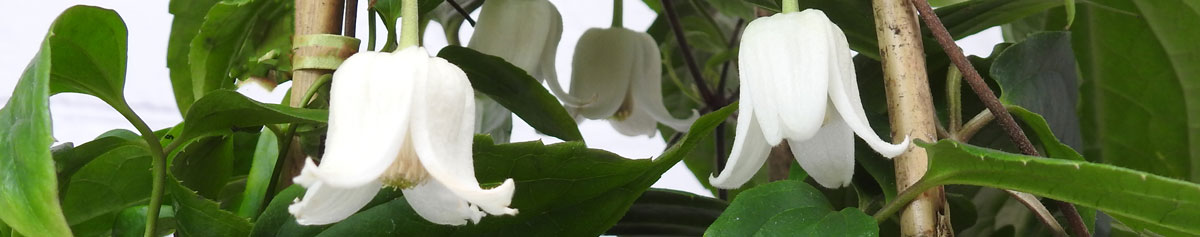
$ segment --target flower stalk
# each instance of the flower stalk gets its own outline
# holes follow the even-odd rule
[[[783,0],[782,3],[782,13],[790,13],[797,12],[799,11],[798,0]]]
[[[399,49],[403,49],[412,46],[417,46],[419,42],[420,31],[418,23],[418,19],[419,17],[417,0],[402,0],[401,21],[401,32],[399,45]]]
[[[613,10],[611,24],[611,28],[623,28],[623,0],[613,0]]]

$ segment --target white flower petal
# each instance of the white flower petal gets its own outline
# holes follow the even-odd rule
[[[752,21],[746,28],[739,53],[739,64],[743,87],[749,88],[741,97],[752,97],[759,104],[754,110],[769,144],[778,145],[783,138],[796,139],[807,139],[817,132],[824,118],[829,74],[826,60],[829,50],[825,45],[827,26],[814,21],[808,10],[804,12],[779,14]]]
[[[854,169],[854,140],[853,133],[847,125],[837,116],[830,116],[828,122],[809,140],[787,140],[792,152],[799,164],[816,182],[827,188],[836,188],[845,186],[850,184]],[[833,110],[828,112],[832,114]]]
[[[345,219],[366,205],[376,195],[382,184],[375,180],[358,187],[342,188],[330,186],[320,181],[311,183],[301,183],[307,190],[304,197],[288,207],[289,212],[295,217],[297,222],[302,225],[320,225],[334,223]]]
[[[653,117],[644,111],[633,109],[630,115],[623,119],[611,118],[607,119],[614,129],[620,133],[627,136],[636,136],[643,135],[647,137],[654,137],[657,133],[657,123]]]
[[[573,67],[570,94],[577,98],[597,98],[593,102],[577,108],[579,115],[591,119],[605,119],[613,115],[624,101],[631,80],[630,75],[633,69],[634,60],[638,54],[639,47],[628,39],[634,32],[621,28],[611,28],[607,29],[593,28],[586,31],[577,43],[572,64]]]
[[[413,113],[411,124],[411,136],[415,151],[421,163],[435,181],[428,182],[440,182],[460,197],[491,214],[515,214],[517,210],[508,208],[514,191],[514,185],[511,179],[495,189],[483,190],[475,177],[472,156],[473,128],[472,129],[474,108],[473,93],[465,74],[459,68],[439,58],[431,58],[426,77],[420,77],[415,90]]]
[[[547,38],[543,46],[540,65],[538,70],[535,72],[529,72],[540,81],[544,78],[552,77],[557,78],[556,65],[556,54],[563,30],[562,17],[555,7],[547,1],[546,4],[551,9],[548,21],[549,25]]]
[[[395,53],[361,52],[347,59],[334,74],[331,89],[329,124],[326,147],[320,167],[310,171],[327,185],[344,188],[357,187],[375,180],[390,166],[404,141],[409,117],[413,82],[418,67],[427,61],[422,48],[413,47]]]
[[[732,189],[739,188],[755,175],[763,165],[767,158],[772,146],[767,143],[763,136],[762,130],[753,111],[755,109],[751,98],[743,97],[740,103],[735,139],[731,151],[730,156],[723,171],[718,176],[710,176],[710,184],[716,188]],[[746,93],[744,86],[741,93]]]
[[[425,219],[433,223],[445,225],[463,225],[467,224],[468,220],[476,224],[485,214],[476,207],[472,206],[465,200],[459,197],[453,192],[437,181],[431,181],[411,188],[402,190],[404,197],[416,213]]]
[[[650,35],[640,32],[638,41],[640,54],[634,66],[635,71],[632,77],[630,88],[634,105],[634,114],[643,113],[677,131],[686,132],[690,126],[699,116],[698,112],[694,110],[690,118],[677,119],[669,113],[663,102],[661,86],[662,72],[661,54],[656,42]]]
[[[831,69],[832,74],[830,78],[829,89],[829,99],[846,124],[873,149],[885,157],[890,158],[900,155],[908,149],[910,142],[908,135],[898,144],[892,144],[884,141],[871,129],[860,98],[854,68],[845,35],[837,26],[829,28],[829,33],[832,38],[831,46],[836,52],[830,55]]]
[[[545,65],[543,56],[547,54],[553,55],[558,47],[547,47],[551,45],[557,46],[561,32],[561,23],[557,23],[558,29],[554,29],[555,25],[554,20],[561,21],[561,17],[553,4],[545,0],[491,0],[484,2],[478,21],[468,47],[484,53],[501,57],[532,75],[542,72],[540,66]],[[544,78],[535,76],[539,81]]]

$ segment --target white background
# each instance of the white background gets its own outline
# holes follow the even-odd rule
[[[129,30],[127,71],[125,94],[132,108],[155,130],[168,127],[182,121],[171,92],[165,56],[172,18],[167,9],[169,1],[87,0],[41,0],[37,1],[10,1],[0,12],[0,102],[6,103],[26,65],[35,54],[49,26],[59,13],[76,4],[92,5],[116,10],[124,20]],[[117,128],[131,130],[135,129],[116,112],[98,99],[86,95],[66,93],[51,97],[51,109],[55,138],[60,142],[83,143],[106,131]],[[607,1],[552,0],[563,17],[564,29],[557,56],[557,72],[564,85],[569,85],[572,52],[579,37],[588,28],[610,26],[612,3]],[[604,121],[584,121],[579,127],[590,147],[608,150],[626,157],[647,158],[659,155],[666,146],[662,137],[628,137],[619,134]],[[676,189],[711,196],[699,183],[681,162],[666,173],[653,187]],[[625,0],[624,26],[634,30],[646,30],[655,17],[654,12],[639,0]],[[994,28],[959,41],[967,54],[987,56],[993,45],[1001,41],[1000,31]],[[288,87],[287,83],[270,92],[254,85],[238,90],[260,101],[278,102]],[[527,125],[516,117],[512,142],[542,139],[547,143],[558,142],[558,139],[538,135]],[[432,22],[425,34],[425,45],[432,54],[447,44],[441,28]],[[360,3],[358,35],[363,39],[367,33],[365,12],[366,0]],[[464,24],[461,34],[463,45],[469,40],[472,30],[469,24]],[[478,11],[473,14],[477,20]]]

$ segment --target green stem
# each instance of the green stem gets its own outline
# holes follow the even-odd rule
[[[166,155],[163,151],[162,144],[145,122],[134,112],[123,99],[117,103],[111,103],[115,109],[133,125],[139,132],[146,143],[153,158],[152,163],[152,170],[153,174],[151,194],[146,215],[146,228],[143,236],[150,237],[154,235],[164,192],[164,181],[166,174]]]
[[[885,221],[890,217],[903,208],[907,206],[908,203],[919,196],[927,190],[934,187],[938,186],[924,180],[922,180],[915,183],[900,193],[889,203],[888,203],[873,216],[877,223],[881,223]]]
[[[374,7],[370,7],[368,10],[368,27],[369,29],[368,36],[367,51],[375,51],[376,45],[376,17],[377,13]]]
[[[280,144],[279,149],[280,153],[275,164],[271,177],[273,177],[269,183],[266,190],[268,190],[266,198],[263,201],[263,206],[267,206],[274,197],[274,191],[278,185],[279,177],[283,168],[284,161],[287,157],[288,150],[289,150],[299,124],[292,124],[287,127],[287,131],[278,136]],[[332,74],[325,74],[318,78],[308,89],[305,93],[301,101],[305,102],[300,104],[300,108],[306,108],[308,104],[319,90],[327,84],[331,82]]]
[[[623,28],[623,0],[613,0],[613,9],[611,27],[614,28]]]
[[[401,18],[401,37],[398,49],[402,50],[411,46],[419,46],[419,41],[420,31],[418,23],[418,19],[419,17],[417,0],[402,0]]]
[[[946,88],[948,97],[947,102],[949,109],[949,129],[948,133],[955,134],[961,129],[962,125],[961,90],[961,84],[962,76],[960,71],[955,66],[950,66],[947,73],[947,77]]]
[[[782,3],[782,12],[785,13],[799,12],[798,0],[783,0]]]

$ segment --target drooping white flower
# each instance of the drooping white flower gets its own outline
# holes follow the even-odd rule
[[[509,179],[499,186],[491,189],[483,189],[475,177],[472,157],[474,97],[472,89],[464,72],[456,66],[440,58],[430,57],[422,47],[409,47],[394,53],[361,52],[347,59],[334,74],[331,89],[330,112],[326,151],[319,166],[309,160],[294,181],[308,189],[304,197],[288,208],[298,222],[305,225],[327,224],[343,220],[365,206],[384,185],[402,189],[406,200],[418,214],[433,223],[461,226],[469,221],[477,223],[484,215],[513,215],[518,211],[509,207],[514,191],[514,181]]]
[[[845,34],[819,10],[810,9],[801,12],[783,13],[756,19],[746,26],[740,45],[739,59],[741,97],[734,144],[725,170],[718,176],[709,178],[714,187],[736,188],[747,182],[764,163],[771,148],[786,139],[796,159],[803,169],[821,185],[829,188],[842,187],[850,183],[854,167],[854,133],[859,135],[874,150],[889,158],[896,156],[907,150],[910,142],[907,136],[898,144],[891,144],[880,139],[870,127],[860,99],[854,68]]]
[[[483,53],[500,57],[527,72],[540,82],[546,78],[556,76],[556,71],[554,66],[557,47],[562,34],[562,18],[556,7],[547,0],[490,0],[483,3],[478,24],[467,46]],[[479,95],[476,101],[478,105],[476,115],[477,133],[491,134],[497,143],[504,143],[508,141],[512,125],[512,112],[485,96]]]
[[[663,103],[661,92],[661,56],[657,44],[650,35],[618,27],[603,29],[594,27],[585,32],[577,43],[572,64],[572,77],[569,94],[555,93],[564,100],[567,108],[576,118],[607,119],[618,132],[631,136],[641,135],[652,136],[657,132],[656,125],[660,122],[678,131],[686,131],[691,124],[699,116],[695,110],[689,118],[677,119],[669,113]],[[557,83],[551,81],[551,90],[555,89]],[[572,103],[572,101],[588,101],[585,103]]]
[[[536,79],[541,81],[556,74],[554,65],[557,48],[562,32],[562,18],[556,7],[547,0],[488,0],[483,3],[478,23],[467,47],[483,53],[500,57],[524,70]]]

